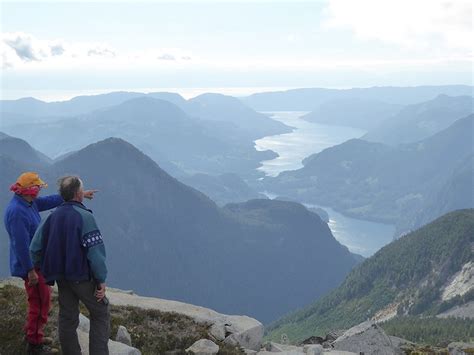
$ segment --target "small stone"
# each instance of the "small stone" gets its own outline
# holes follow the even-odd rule
[[[310,355],[321,355],[323,352],[323,346],[319,344],[307,344],[309,345],[304,345],[303,350],[305,354]]]
[[[123,326],[119,326],[116,336],[116,341],[127,345],[130,346],[132,345],[131,338],[131,337],[127,329]]]

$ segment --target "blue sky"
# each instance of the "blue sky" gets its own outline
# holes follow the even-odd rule
[[[2,97],[11,98],[36,93],[45,97],[49,93],[102,91],[124,89],[130,90],[164,88],[227,88],[242,88],[242,93],[250,88],[331,87],[363,87],[380,85],[472,84],[472,4],[470,0],[357,0],[271,1],[126,1],[75,2],[71,1],[31,2],[4,0],[1,4],[1,36],[0,48]]]

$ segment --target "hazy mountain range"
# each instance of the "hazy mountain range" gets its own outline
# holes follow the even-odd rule
[[[416,142],[426,138],[448,127],[457,120],[466,116],[474,112],[474,98],[470,96],[462,96],[452,97],[444,95],[439,95],[435,99],[420,103],[406,106],[392,117],[381,122],[361,138],[370,141],[379,142],[395,146],[401,144]]]
[[[2,131],[26,140],[46,154],[54,158],[82,148],[86,145],[111,136],[121,137],[135,144],[158,162],[176,166],[176,170],[181,170],[188,174],[199,173],[217,174],[238,173],[245,176],[257,174],[255,169],[261,160],[270,159],[276,156],[274,152],[259,152],[255,150],[253,141],[266,135],[289,132],[290,128],[246,107],[237,99],[216,94],[203,95],[187,101],[176,94],[162,93],[146,94],[132,93],[113,93],[103,95],[79,97],[63,102],[46,103],[33,99],[1,101]]]
[[[381,101],[357,98],[359,97],[352,97],[348,98],[339,98],[331,99],[320,104],[318,108],[302,117],[308,121],[318,123],[334,125],[346,126],[368,130],[376,127],[383,122],[390,119],[394,115],[400,111],[405,106],[401,105],[386,103]]]
[[[22,171],[38,170],[50,184],[49,192],[54,192],[54,182],[61,174],[76,173],[82,176],[89,187],[101,189],[98,197],[90,204],[106,237],[111,272],[110,283],[121,288],[130,288],[145,294],[203,305],[225,313],[249,314],[266,323],[316,300],[338,286],[350,270],[361,260],[334,239],[328,226],[329,216],[322,210],[311,211],[291,200],[329,206],[349,216],[395,224],[399,235],[422,226],[450,211],[474,207],[474,124],[472,86],[440,86],[433,87],[396,88],[390,87],[340,90],[326,89],[303,89],[253,95],[241,99],[215,94],[205,94],[189,100],[171,92],[146,94],[125,92],[79,97],[63,102],[46,103],[32,98],[0,102],[1,127],[0,140],[0,187],[0,213],[11,197],[8,187]],[[253,110],[311,111],[304,119],[323,124],[352,126],[369,130],[364,139],[354,139],[307,157],[302,169],[284,172],[275,178],[264,178],[256,169],[262,160],[275,158],[277,153],[256,151],[254,141],[264,136],[288,133],[291,128]],[[0,227],[0,276],[7,275],[8,239],[4,229]],[[259,192],[266,190],[284,197],[279,200],[265,199]]]
[[[274,92],[257,93],[241,99],[246,105],[258,111],[312,111],[317,109],[321,104],[330,100],[339,99],[351,99],[356,98],[362,100],[373,100],[389,104],[404,105],[416,104],[425,101],[430,100],[441,94],[452,96],[462,96],[464,95],[473,96],[473,86],[461,85],[447,85],[443,86],[392,87],[380,87],[341,89],[311,88],[305,88]]]

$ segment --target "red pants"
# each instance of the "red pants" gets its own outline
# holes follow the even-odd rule
[[[27,320],[24,328],[26,335],[27,341],[32,344],[40,344],[43,342],[44,332],[44,328],[47,322],[51,299],[51,287],[47,285],[43,276],[40,271],[36,270],[39,278],[38,284],[34,286],[28,286],[28,279],[25,280],[25,288],[28,298],[28,311]]]

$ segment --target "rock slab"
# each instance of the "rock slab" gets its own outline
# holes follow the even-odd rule
[[[347,330],[343,335],[336,339],[332,345],[335,350],[339,350],[359,353],[363,352],[366,355],[390,355],[399,354],[400,352],[397,348],[393,346],[392,342],[383,330],[375,323],[371,321],[367,321]]]
[[[187,351],[185,352],[190,353],[196,355],[213,355],[217,354],[219,350],[219,346],[210,340],[206,339],[201,339],[197,341],[194,344],[185,350]]]

